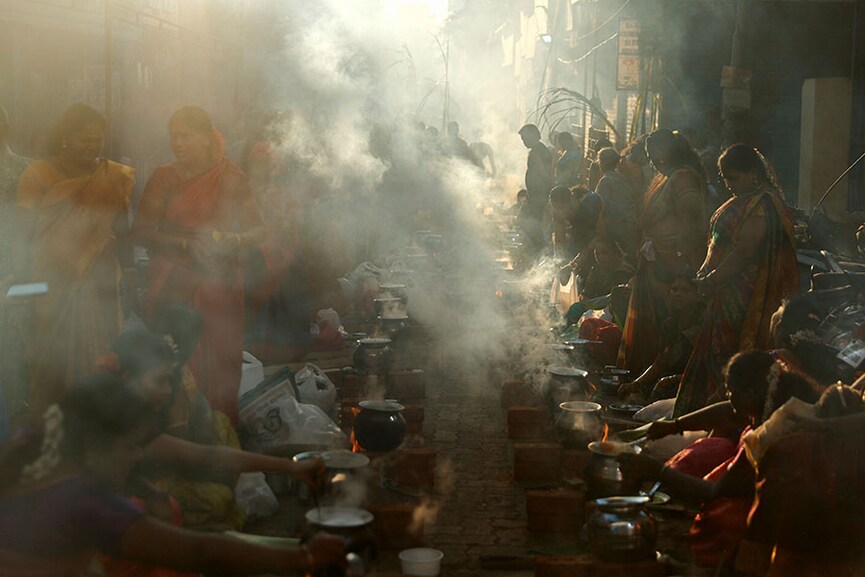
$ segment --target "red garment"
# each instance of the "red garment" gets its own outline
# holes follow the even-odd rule
[[[197,309],[203,316],[203,329],[199,345],[188,363],[202,392],[215,410],[223,411],[236,425],[237,419],[237,395],[241,377],[243,342],[243,291],[239,257],[229,252],[215,257],[205,264],[195,262],[186,254],[161,250],[157,247],[150,247],[149,288],[146,303],[146,314],[151,315],[162,306],[171,303],[183,304]],[[136,227],[156,227],[160,233],[212,244],[218,234],[261,226],[245,176],[232,162],[222,159],[204,173],[186,180],[174,165],[164,165],[157,168],[147,183],[136,220]]]
[[[580,325],[579,337],[587,340],[600,341],[600,343],[590,345],[590,354],[599,362],[605,365],[612,365],[616,363],[617,356],[622,336],[622,331],[615,324],[605,320],[597,318],[585,318]]]
[[[665,464],[668,468],[699,478],[704,478],[712,473],[722,464],[727,465],[737,452],[737,444],[725,437],[706,437],[698,440],[675,455]]]

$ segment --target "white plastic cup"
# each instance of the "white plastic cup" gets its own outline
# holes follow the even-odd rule
[[[436,549],[428,548],[413,548],[404,550],[399,553],[399,557],[403,574],[419,577],[436,577],[440,571],[443,552]]]

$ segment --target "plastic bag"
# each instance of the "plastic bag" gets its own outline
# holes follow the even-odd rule
[[[328,414],[332,413],[337,397],[337,391],[335,386],[321,369],[317,366],[308,362],[301,370],[296,373],[295,378],[297,389],[300,395],[300,401],[317,406],[323,411]]]
[[[565,315],[570,307],[579,300],[578,295],[576,275],[572,272],[567,283],[562,285],[559,280],[558,275],[554,276],[550,294],[550,303],[555,303],[560,314]]]
[[[335,446],[345,441],[345,436],[339,428],[318,406],[300,403],[296,400],[293,376],[287,368],[267,378],[267,379],[240,397],[239,404],[239,428],[246,449],[257,452],[262,452],[268,448],[294,444],[326,446]]]
[[[267,483],[263,472],[249,472],[240,474],[235,489],[235,498],[238,505],[250,520],[267,517],[279,511],[279,503],[275,495]]]
[[[264,379],[263,363],[250,353],[243,351],[242,375],[238,395],[241,396],[261,383]]]

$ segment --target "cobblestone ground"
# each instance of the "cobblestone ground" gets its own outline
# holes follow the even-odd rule
[[[438,449],[439,467],[437,480],[441,506],[436,521],[426,527],[426,536],[431,545],[443,551],[448,575],[477,575],[481,569],[480,562],[483,557],[525,557],[528,551],[525,512],[525,490],[513,482],[505,418],[501,405],[498,385],[491,382],[485,367],[473,371],[453,364],[431,371],[428,387],[425,429],[429,444]]]

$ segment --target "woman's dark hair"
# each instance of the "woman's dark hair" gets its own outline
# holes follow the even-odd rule
[[[88,449],[110,447],[112,443],[152,423],[153,415],[144,398],[129,388],[118,375],[99,374],[91,377],[72,387],[62,397],[58,404],[62,413],[63,436],[60,447],[62,461],[80,464]],[[0,447],[0,493],[17,483],[24,467],[39,458],[45,425],[41,419],[31,427]]]
[[[197,347],[199,343],[203,326],[203,318],[200,312],[190,307],[178,304],[169,304],[157,310],[149,324],[149,329],[158,336],[170,335],[177,347],[175,361],[180,365],[185,364]]]
[[[615,169],[621,161],[621,157],[615,149],[611,147],[607,147],[600,150],[598,154],[598,161],[602,171],[607,172]]]
[[[194,131],[201,134],[210,134],[213,129],[213,125],[207,112],[199,106],[184,106],[173,113],[169,121],[169,126],[176,123],[180,123],[190,128]]]
[[[688,286],[696,290],[696,284],[695,273],[690,268],[684,267],[675,272],[672,276],[671,283],[680,280],[687,282]]]
[[[865,404],[860,393],[854,389],[845,385],[837,384],[827,388],[820,397],[816,404],[816,413],[819,418],[832,418],[841,417],[865,411]]]
[[[749,173],[753,172],[761,183],[775,186],[776,184],[774,177],[761,154],[754,148],[742,143],[729,146],[721,155],[718,160],[718,167],[721,172],[725,172],[731,170],[745,173]]]
[[[158,335],[144,329],[134,329],[121,334],[112,342],[112,351],[117,355],[122,373],[127,373],[132,377],[137,377],[152,369],[168,364],[175,363],[175,353],[166,341],[163,335]]]
[[[93,107],[85,103],[76,103],[67,108],[62,117],[54,127],[51,132],[47,140],[46,145],[48,153],[54,155],[58,154],[62,151],[64,142],[73,135],[81,130],[85,127],[91,124],[97,124],[104,128],[107,126],[105,117],[97,110]]]
[[[646,152],[651,156],[653,151],[667,158],[671,166],[686,166],[692,169],[699,175],[701,182],[706,182],[706,175],[701,160],[688,141],[684,136],[666,129],[659,129],[646,136]]]
[[[623,149],[621,154],[622,158],[631,158],[634,153],[640,153],[643,157],[645,154],[645,147],[646,135],[640,135],[632,141]]]
[[[811,298],[803,295],[786,300],[773,315],[771,321],[772,334],[779,340],[781,346],[792,351],[801,362],[805,372],[823,386],[837,382],[840,377],[836,361],[836,352],[820,340],[823,312]]]
[[[752,350],[736,353],[730,360],[724,370],[725,383],[729,390],[743,391],[750,391],[759,399],[764,399],[768,393],[770,369],[777,361],[770,353],[758,350]],[[793,372],[782,370],[779,375],[778,382],[771,404],[773,411],[782,405],[791,398],[795,397],[809,403],[815,403],[819,396],[811,384],[803,377]]]

